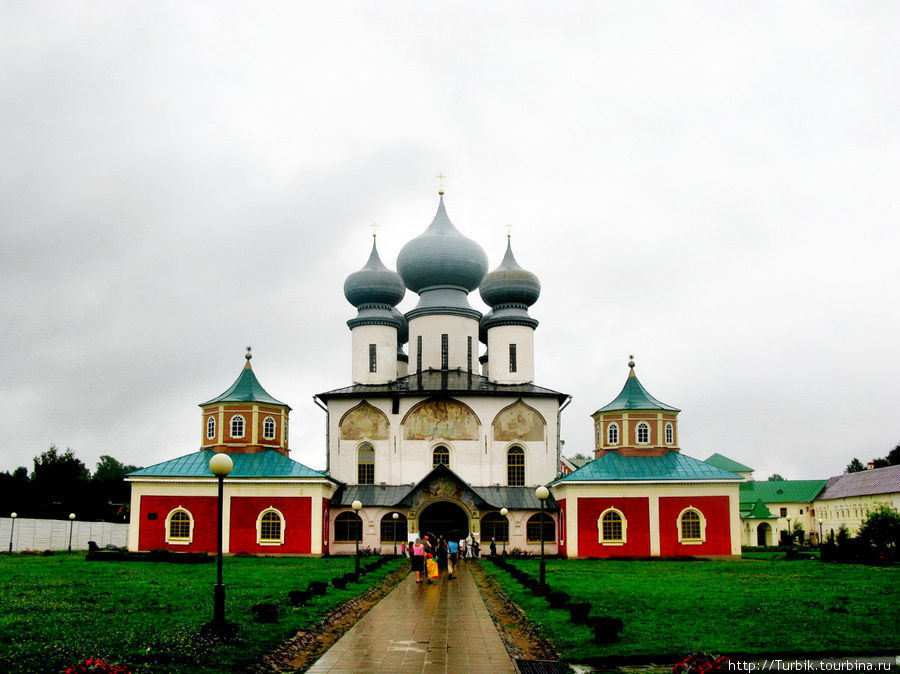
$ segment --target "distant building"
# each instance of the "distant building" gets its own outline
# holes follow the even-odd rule
[[[821,519],[822,535],[827,537],[832,533],[836,535],[843,525],[851,535],[855,535],[863,522],[873,509],[883,505],[900,510],[900,465],[895,465],[836,476],[829,479],[824,489],[818,496],[815,503],[816,519]]]

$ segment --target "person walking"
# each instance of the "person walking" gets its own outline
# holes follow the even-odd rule
[[[460,559],[465,559],[467,555],[467,542],[466,538],[464,538],[459,540],[458,547],[459,545],[459,551]]]
[[[457,541],[451,539],[448,543],[448,580],[453,580],[454,578],[453,572],[458,560],[459,545]]]
[[[448,560],[447,542],[442,535],[440,535],[437,542],[437,555],[436,553],[438,568],[442,571],[447,570]]]
[[[497,549],[495,537],[492,537],[491,540],[489,547],[490,551],[490,555],[492,558],[496,557],[497,553]]]
[[[419,538],[416,539],[411,549],[412,570],[415,572],[417,585],[423,583],[423,575],[425,571],[425,550],[424,546]]]

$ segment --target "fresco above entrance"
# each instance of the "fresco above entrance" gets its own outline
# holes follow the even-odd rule
[[[456,440],[479,440],[479,422],[476,416],[467,406],[452,400],[432,400],[421,403],[409,412],[403,423],[403,436],[405,440],[431,440],[435,439]]]

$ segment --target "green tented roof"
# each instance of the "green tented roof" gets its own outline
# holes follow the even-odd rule
[[[220,395],[200,405],[201,407],[212,404],[226,402],[254,402],[265,403],[289,407],[284,403],[277,400],[270,396],[261,385],[252,370],[249,361],[237,379],[230,388]]]
[[[554,484],[591,481],[681,481],[740,481],[741,477],[732,473],[674,451],[670,451],[660,457],[645,457],[625,456],[612,452],[594,460],[576,471],[557,480]]]
[[[331,479],[324,474],[295,461],[274,450],[266,450],[256,453],[240,453],[230,454],[234,466],[229,478],[264,478],[278,477]],[[217,452],[207,449],[143,468],[128,474],[129,477],[214,477],[209,468],[209,461]]]
[[[745,509],[745,504],[741,502],[741,519],[769,519],[775,517],[762,500],[758,500],[753,504],[749,508]]]
[[[633,410],[661,410],[679,412],[677,408],[665,404],[657,400],[647,392],[640,382],[632,369],[621,392],[612,402],[597,410],[594,414],[610,411]]]
[[[740,500],[742,504],[754,503],[760,499],[765,503],[783,503],[787,502],[812,503],[826,484],[828,480],[778,480],[776,481],[744,481],[740,487]]]
[[[728,471],[735,472],[753,472],[753,469],[718,453],[715,453],[705,460],[705,462]]]

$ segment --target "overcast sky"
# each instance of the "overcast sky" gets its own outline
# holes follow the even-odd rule
[[[718,452],[756,468],[756,477],[821,478],[840,473],[853,457],[869,460],[900,444],[900,227],[900,80],[900,6],[897,2],[329,3],[115,2],[5,2],[0,5],[0,316],[2,324],[0,471],[27,465],[51,443],[71,448],[92,470],[101,454],[143,466],[190,453],[201,444],[200,404],[227,389],[241,371],[245,346],[253,345],[253,369],[271,395],[291,405],[291,457],[317,469],[325,466],[324,416],[312,394],[351,384],[349,319],[356,314],[342,294],[343,279],[366,262],[376,221],[381,258],[394,269],[399,248],[429,225],[437,206],[438,173],[444,173],[448,215],[460,231],[482,244],[494,269],[503,257],[508,222],[518,262],[538,275],[544,289],[536,306],[536,384],[574,395],[561,426],[567,455],[592,449],[591,413],[619,394],[633,352],[639,378],[653,396],[679,409],[681,450],[697,459]],[[409,291],[400,309],[412,309],[416,297]]]

